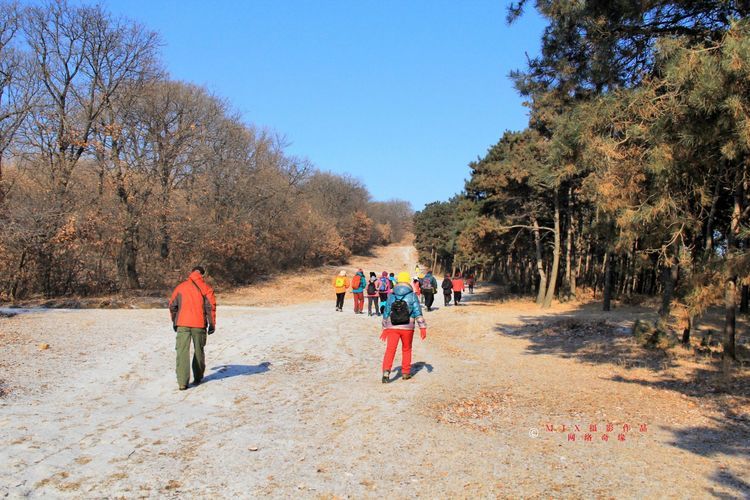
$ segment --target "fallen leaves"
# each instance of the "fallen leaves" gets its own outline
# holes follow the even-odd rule
[[[509,391],[505,389],[481,392],[470,398],[464,398],[450,402],[439,404],[434,407],[437,413],[437,422],[461,427],[487,433],[496,431],[501,427],[500,423],[494,420],[497,417],[506,415],[513,404],[513,399]]]
[[[180,488],[182,486],[181,483],[175,480],[170,480],[165,487],[166,490],[171,490]]]

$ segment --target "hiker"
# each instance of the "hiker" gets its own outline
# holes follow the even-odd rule
[[[363,270],[360,268],[352,279],[351,286],[354,299],[354,310],[355,314],[363,314],[364,302],[364,293],[367,283]]]
[[[349,279],[347,278],[347,274],[345,270],[341,270],[338,275],[333,281],[334,290],[336,295],[336,312],[342,312],[343,310],[344,301],[347,289],[349,288]]]
[[[440,287],[443,289],[444,301],[445,306],[449,305],[451,301],[453,286],[453,284],[450,278],[450,275],[446,273]]]
[[[414,277],[412,281],[412,287],[420,302],[421,303],[422,303],[421,296],[421,290],[420,283],[418,278]]]
[[[187,280],[179,284],[174,290],[169,303],[169,309],[174,330],[176,334],[176,376],[179,390],[186,390],[189,383],[191,366],[190,361],[190,345],[192,341],[194,353],[192,361],[192,369],[194,382],[196,386],[201,383],[205,370],[205,348],[207,337],[215,332],[216,324],[216,302],[213,289],[204,280],[205,268],[196,265],[192,270]]]
[[[416,279],[421,280],[422,278],[421,270],[419,264],[416,264],[414,273],[416,277]]]
[[[380,316],[381,314],[379,306],[379,296],[377,284],[379,281],[374,272],[371,272],[368,284],[366,290],[368,305],[368,316],[373,316],[373,314]],[[373,311],[373,304],[374,306],[374,314]]]
[[[421,281],[421,289],[425,304],[428,312],[432,310],[432,306],[434,302],[434,295],[437,288],[437,282],[432,273],[429,269]]]
[[[379,311],[382,315],[384,309],[386,300],[387,300],[388,296],[392,291],[392,285],[387,272],[383,271],[379,279],[377,284],[380,302],[381,303]]]
[[[464,282],[460,273],[461,272],[456,272],[456,273],[452,281],[453,287],[453,295],[454,305],[459,306],[462,297],[462,293],[465,289],[464,286]]]
[[[470,274],[467,278],[466,283],[468,287],[470,295],[474,293],[475,278],[473,274]]]
[[[397,278],[397,285],[386,302],[382,322],[383,329],[380,338],[387,343],[382,366],[383,373],[381,381],[387,384],[390,380],[390,372],[398,345],[400,340],[402,347],[402,378],[406,380],[410,379],[412,343],[415,326],[419,327],[421,340],[426,339],[427,325],[424,319],[418,299],[409,283],[411,278],[408,272],[400,272]]]
[[[396,279],[393,272],[392,271],[389,275],[389,279],[391,283],[391,289],[395,288],[396,284],[397,284]]]

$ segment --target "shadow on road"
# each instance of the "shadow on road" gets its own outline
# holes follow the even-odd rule
[[[433,372],[433,367],[431,364],[424,362],[419,362],[411,364],[411,375],[414,377],[418,373],[424,369],[429,373]],[[394,381],[398,379],[402,378],[402,370],[400,366],[397,367],[392,370],[397,375],[390,381]]]
[[[737,490],[738,496],[729,496],[709,491],[710,494],[717,498],[750,498],[750,484],[731,472],[726,470],[718,469],[711,477],[712,480],[718,483]]]
[[[746,457],[750,457],[750,424],[741,416],[728,411],[725,418],[712,418],[716,426],[700,426],[678,429],[670,429],[675,439],[670,444],[679,448],[701,456],[720,459],[722,455]],[[736,490],[738,496],[731,495],[730,497],[712,491],[708,492],[718,498],[750,498],[750,484],[725,466],[720,465],[716,469],[710,478],[717,483]]]
[[[256,365],[236,365],[232,364],[228,365],[221,365],[210,369],[214,372],[203,378],[202,382],[204,383],[215,380],[219,380],[232,377],[239,376],[253,375],[263,373],[270,370],[271,363],[266,361]]]
[[[656,372],[665,370],[675,365],[675,360],[664,351],[642,349],[627,327],[623,325],[622,316],[613,318],[597,312],[593,314],[588,307],[581,307],[574,310],[549,316],[521,316],[522,326],[497,325],[495,331],[501,335],[525,339],[530,342],[526,349],[529,354],[553,355],[590,364],[606,364],[619,366],[625,368],[646,368]],[[644,314],[640,312],[631,314],[628,323]]]

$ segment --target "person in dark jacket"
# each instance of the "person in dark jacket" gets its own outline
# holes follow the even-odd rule
[[[205,271],[201,266],[195,266],[187,280],[176,287],[169,302],[169,309],[174,330],[176,334],[176,373],[179,390],[187,390],[190,374],[190,345],[192,340],[194,351],[192,366],[194,385],[198,385],[202,380],[205,370],[205,355],[206,335],[214,334],[216,326],[216,303],[214,291],[203,279]]]
[[[377,285],[378,279],[374,272],[371,272],[366,290],[366,294],[368,305],[368,315],[371,316],[375,315],[379,316],[381,315],[379,303],[379,294],[377,289]]]
[[[431,311],[434,300],[434,296],[438,287],[437,282],[435,278],[429,269],[423,278],[422,277],[421,284],[421,289],[424,299],[425,306],[427,307],[427,311]]]
[[[450,278],[450,274],[446,274],[441,284],[441,287],[443,291],[444,299],[444,303],[446,307],[451,303],[453,288],[453,284]]]

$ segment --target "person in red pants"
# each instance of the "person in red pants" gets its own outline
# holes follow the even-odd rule
[[[415,327],[419,327],[422,340],[426,339],[427,325],[422,313],[419,300],[410,285],[411,277],[407,272],[400,272],[397,277],[397,283],[386,301],[383,314],[381,340],[386,341],[386,349],[382,366],[383,373],[382,382],[387,384],[390,380],[390,373],[397,348],[400,340],[402,347],[402,378],[408,381],[411,377],[411,364],[412,344]]]
[[[364,302],[364,293],[367,283],[363,270],[359,269],[352,279],[351,284],[352,291],[354,299],[354,314],[363,314]]]

